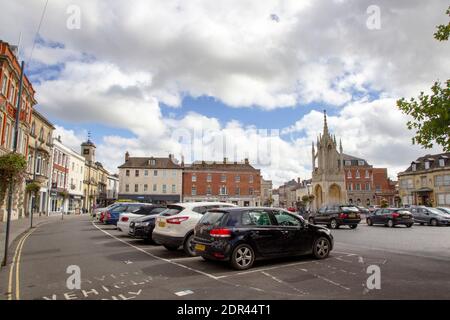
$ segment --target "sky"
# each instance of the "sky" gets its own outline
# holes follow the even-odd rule
[[[433,37],[436,25],[449,22],[445,14],[449,1],[390,0],[297,0],[159,1],[137,0],[49,0],[39,29],[46,0],[0,0],[2,15],[0,22],[0,39],[16,45],[21,37],[20,58],[26,62],[26,72],[36,91],[37,109],[54,123],[64,143],[76,150],[89,134],[97,147],[97,160],[114,173],[123,162],[126,150],[133,156],[168,156],[169,152],[188,163],[196,160],[241,161],[246,158],[277,186],[293,178],[308,179],[311,175],[311,145],[323,129],[323,110],[327,111],[329,128],[342,142],[345,153],[363,158],[376,167],[387,167],[392,178],[407,168],[411,161],[424,154],[443,152],[438,146],[428,151],[410,143],[413,133],[406,128],[407,117],[396,108],[396,101],[402,97],[415,97],[422,91],[427,92],[435,80],[446,81],[450,72],[450,50],[448,42],[437,42]]]

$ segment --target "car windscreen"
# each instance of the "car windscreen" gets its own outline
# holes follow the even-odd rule
[[[216,225],[220,225],[226,215],[226,213],[221,211],[209,211],[200,219],[199,224]]]
[[[411,215],[411,212],[406,210],[395,210],[396,213],[403,214],[407,214]]]
[[[177,214],[184,210],[184,207],[177,205],[168,205],[166,210],[162,211],[160,214],[162,216],[172,216]]]
[[[343,212],[353,212],[357,213],[359,212],[358,208],[350,206],[342,206],[340,207]]]

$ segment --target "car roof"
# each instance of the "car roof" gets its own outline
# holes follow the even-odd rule
[[[170,205],[174,205],[181,206],[187,208],[193,208],[201,206],[220,205],[228,205],[232,207],[236,207],[237,206],[231,203],[221,202],[184,202],[182,203],[178,203],[168,204]]]
[[[235,207],[225,208],[220,208],[212,210],[210,211],[223,211],[232,212],[244,210],[281,210],[289,213],[293,213],[283,208],[267,207],[263,207],[249,206],[245,207],[239,206],[233,206]]]

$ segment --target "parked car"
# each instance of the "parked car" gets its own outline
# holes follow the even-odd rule
[[[323,224],[327,226],[332,229],[336,229],[343,225],[348,225],[352,229],[356,229],[361,220],[360,213],[358,209],[354,206],[344,205],[328,205],[321,208],[315,213],[311,215],[308,219],[310,224]]]
[[[98,208],[94,210],[94,216],[97,221],[102,222],[105,216],[105,213],[113,208],[122,204],[128,204],[131,202],[116,202],[104,208]]]
[[[235,205],[221,202],[194,202],[190,203],[180,203],[167,206],[167,210],[164,211],[157,217],[155,227],[153,231],[152,238],[155,242],[161,244],[167,249],[172,251],[178,249],[181,245],[188,256],[195,256],[195,250],[192,242],[194,235],[194,228],[197,223],[208,210],[222,208],[235,207]]]
[[[390,227],[394,227],[397,225],[404,225],[410,228],[414,223],[414,219],[412,213],[405,209],[401,208],[382,208],[384,209],[379,209],[369,214],[366,220],[368,226],[372,226],[377,224],[381,224]]]
[[[251,268],[256,259],[307,254],[312,254],[318,259],[325,259],[333,248],[333,237],[327,228],[309,224],[301,217],[282,209],[256,207],[252,208],[246,207],[226,208],[210,210],[203,216],[195,228],[195,252],[206,260],[228,261],[234,269],[243,270]]]
[[[113,225],[117,225],[118,220],[121,213],[134,211],[138,209],[143,205],[147,205],[144,203],[117,203],[117,205],[104,212],[104,216],[103,221],[106,224]]]
[[[153,242],[152,236],[155,225],[156,217],[163,211],[159,208],[153,210],[149,215],[145,215],[135,219],[130,222],[128,235],[133,238],[138,239],[142,239],[147,242]]]
[[[450,216],[439,210],[435,208],[423,206],[411,206],[409,210],[410,210],[413,215],[415,222],[421,225],[427,224],[431,226],[446,225],[450,225]]]
[[[141,216],[155,215],[160,213],[166,209],[166,206],[160,205],[156,205],[146,204],[148,205],[143,205],[132,212],[124,212],[119,215],[119,221],[117,222],[117,226],[118,230],[123,232],[128,235],[129,233],[129,227],[131,222],[138,218],[143,217]]]
[[[368,214],[370,213],[370,210],[369,209],[362,206],[356,206],[356,208],[361,212],[359,213]]]
[[[437,209],[442,212],[447,214],[450,215],[450,208],[446,207],[438,207],[435,209]]]

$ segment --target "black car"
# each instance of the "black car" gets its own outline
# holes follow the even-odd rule
[[[165,206],[155,205],[147,206],[141,209],[135,213],[144,215],[143,216],[134,220],[130,222],[129,231],[129,236],[138,239],[142,239],[151,243],[152,239],[152,234],[155,224],[155,220],[157,215],[167,209]]]
[[[301,217],[280,209],[255,207],[255,208],[245,207],[241,208],[231,208],[211,210],[205,214],[195,227],[194,246],[196,254],[201,256],[206,260],[215,260],[228,261],[235,269],[242,270],[250,268],[256,259],[305,254],[312,254],[318,259],[325,259],[333,248],[333,238],[330,231],[326,228],[309,224]]]
[[[404,225],[410,228],[414,223],[414,219],[412,214],[408,210],[400,208],[382,208],[384,209],[379,209],[369,214],[366,219],[368,226],[379,224],[384,225],[388,227],[393,227],[397,225]]]
[[[327,226],[332,229],[336,229],[343,225],[348,225],[351,229],[356,229],[361,220],[360,213],[359,209],[355,206],[351,205],[329,205],[321,208],[315,213],[309,216],[308,220],[310,224],[323,224]]]

